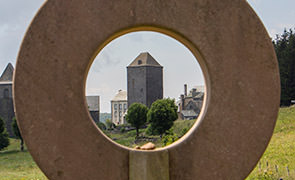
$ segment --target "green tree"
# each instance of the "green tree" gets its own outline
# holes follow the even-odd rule
[[[99,122],[97,123],[96,123],[99,128],[104,131],[105,129],[106,131],[106,125],[104,123],[100,122]]]
[[[168,130],[173,126],[173,122],[178,118],[177,111],[177,107],[175,104],[174,99],[168,99],[161,99],[156,101],[152,104],[150,109],[147,114],[147,118],[149,125],[148,130],[146,130],[152,134],[157,134],[161,136]]]
[[[12,128],[14,133],[16,137],[16,138],[20,139],[21,143],[20,141],[20,150],[23,151],[24,151],[24,141],[22,137],[19,129],[18,126],[15,116],[13,119]]]
[[[4,122],[2,118],[0,116],[0,150],[1,150],[8,146],[9,144],[9,140],[8,135],[6,131]]]
[[[162,138],[162,142],[163,146],[166,146],[171,144],[180,138],[173,132],[173,127],[171,128],[168,130],[167,130],[165,134]]]
[[[127,122],[132,126],[136,128],[136,137],[140,136],[139,135],[139,128],[145,124],[147,120],[147,115],[148,109],[145,105],[138,103],[133,103],[128,109],[127,113],[125,117]]]
[[[113,128],[113,124],[111,120],[109,119],[107,119],[105,123],[106,124],[106,128],[109,130],[111,130]]]
[[[284,31],[282,35],[277,35],[276,39],[273,42],[277,56],[279,64],[280,73],[281,85],[281,105],[284,106],[288,106],[291,104],[291,100],[295,100],[295,33],[294,33],[291,28],[289,31],[285,30]]]

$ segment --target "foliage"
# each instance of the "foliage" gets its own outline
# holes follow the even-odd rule
[[[259,172],[258,176],[254,178],[256,179],[254,180],[278,180],[278,176],[277,178],[276,175],[270,170],[266,169],[266,170]],[[252,180],[252,178],[249,179]]]
[[[133,103],[128,109],[127,113],[125,117],[127,122],[131,124],[131,126],[135,127],[136,129],[137,135],[136,135],[138,138],[139,134],[139,128],[145,124],[147,120],[147,115],[148,109],[145,105],[138,103]]]
[[[295,107],[289,107],[287,108],[281,108],[279,114],[273,137],[268,147],[261,160],[263,162],[260,170],[258,166],[252,172],[246,180],[265,180],[265,178],[279,177],[285,180],[295,180],[295,143],[294,145],[295,137]],[[37,166],[30,155],[28,151],[21,152],[18,150],[19,140],[15,139],[10,139],[11,144],[5,150],[0,152],[0,180],[26,179],[33,179],[46,180],[46,178]],[[134,137],[137,131],[133,130],[120,134],[109,134],[108,136],[113,139],[117,139],[116,142],[129,147],[134,147]],[[181,132],[183,128],[195,121],[189,120],[176,120],[173,126],[173,132],[180,136],[175,132]],[[278,176],[274,166],[276,164],[279,168],[279,174]],[[287,175],[286,168],[287,164],[290,170],[290,176]],[[155,142],[156,146],[160,147],[161,142]],[[266,168],[266,161],[268,160],[269,168]],[[139,129],[140,133],[144,133],[144,129]],[[158,135],[153,137],[159,137]]]
[[[20,150],[23,151],[24,151],[24,141],[22,137],[19,129],[18,126],[15,116],[13,119],[12,128],[14,133],[16,137],[16,138],[20,139]]]
[[[106,130],[106,125],[104,123],[100,122],[96,123],[99,128],[103,131]]]
[[[187,133],[194,124],[196,121],[196,119],[192,120],[178,120],[174,121],[173,130],[174,133],[180,135],[178,136],[182,136]]]
[[[278,34],[276,38],[273,42],[277,56],[279,65],[280,72],[281,86],[281,105],[284,106],[288,106],[291,104],[291,100],[295,100],[295,33],[294,33],[291,28],[289,31],[285,30],[283,34],[279,36]]]
[[[177,107],[174,102],[174,99],[170,99],[169,98],[165,99],[160,99],[156,101],[152,104],[150,109],[147,114],[147,119],[150,124],[149,125],[148,130],[151,134],[155,134],[162,135],[169,129],[173,126],[173,122],[178,118],[177,111]]]
[[[165,136],[162,137],[162,142],[163,146],[166,146],[171,144],[180,138],[173,132],[173,127],[171,128],[167,131],[166,130]]]
[[[2,118],[0,116],[0,150],[4,149],[5,148],[9,145],[9,140],[8,135],[6,131],[4,122]]]
[[[109,131],[110,130],[114,127],[114,125],[110,119],[107,119],[105,125],[106,123],[106,127]]]
[[[121,133],[124,133],[126,131],[124,127],[123,126],[120,130]]]

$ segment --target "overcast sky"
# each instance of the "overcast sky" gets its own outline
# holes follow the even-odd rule
[[[124,35],[115,40],[105,47],[97,57],[90,70],[87,82],[87,95],[101,95],[101,112],[110,112],[110,101],[119,89],[126,89],[126,67],[139,53],[148,51],[164,68],[164,96],[167,97],[177,98],[183,91],[183,84],[187,83],[190,89],[192,86],[205,84],[204,82],[201,71],[196,61],[189,50],[175,40],[162,34],[150,32],[141,32]],[[15,66],[18,51],[25,32],[35,14],[44,1],[40,0],[0,0],[0,71],[2,72],[7,64],[10,62]],[[295,0],[247,0],[263,22],[270,36],[274,38],[276,34],[281,34],[285,28],[295,28]]]

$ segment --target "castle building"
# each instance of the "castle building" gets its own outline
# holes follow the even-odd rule
[[[111,101],[111,110],[112,122],[117,125],[121,124],[125,124],[125,115],[127,112],[127,92],[122,90],[119,90],[117,94],[115,96]]]
[[[0,78],[0,117],[3,119],[6,126],[7,131],[10,137],[12,137],[14,136],[12,127],[11,126],[13,117],[15,117],[13,101],[12,90],[12,85],[14,68],[11,63],[9,63],[2,74]]]
[[[180,97],[180,99],[178,102],[178,114],[180,119],[187,120],[195,119],[198,117],[202,107],[203,103],[204,93],[205,87],[203,86],[196,86],[191,89],[188,95],[187,92],[187,86],[185,83],[184,88],[184,95],[183,93]]]
[[[13,101],[12,87],[13,83],[13,78],[14,68],[11,63],[9,63],[2,74],[0,78],[0,117],[3,119],[6,126],[7,131],[10,137],[14,137],[14,135],[12,127],[12,120],[15,115]],[[100,107],[99,100],[99,96],[86,96],[86,98],[90,114],[94,121],[97,122],[99,121],[99,111]]]
[[[99,122],[100,120],[100,96],[86,96],[86,100],[88,105],[88,109],[92,118],[95,122]]]
[[[145,52],[140,54],[127,67],[127,91],[128,107],[134,102],[145,104],[149,108],[153,102],[159,99],[163,99],[163,67],[147,52]]]

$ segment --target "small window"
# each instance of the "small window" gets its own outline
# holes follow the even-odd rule
[[[114,108],[116,111],[117,107],[117,104],[114,104]]]
[[[114,114],[115,117],[117,117],[117,111],[115,111]]]
[[[126,111],[127,108],[127,104],[124,104],[124,110]]]
[[[142,60],[138,60],[138,65],[141,65],[142,64]]]
[[[122,112],[120,110],[119,115],[120,118],[122,116]]]

